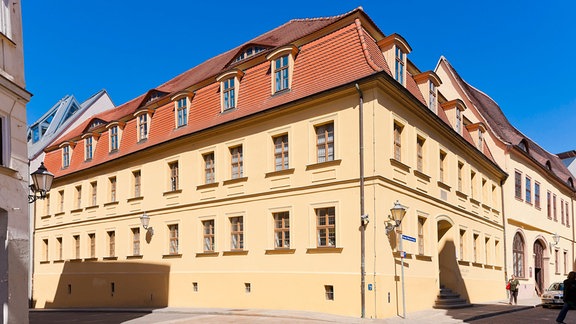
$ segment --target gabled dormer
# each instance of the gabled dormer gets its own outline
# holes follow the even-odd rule
[[[62,166],[60,166],[64,169],[69,167],[72,155],[74,148],[76,145],[76,143],[72,141],[67,141],[60,144],[59,147],[61,150],[61,156]]]
[[[106,124],[107,122],[101,119],[97,118],[93,118],[84,130],[84,132],[89,132],[101,126]]]
[[[266,59],[271,63],[271,94],[276,94],[282,92],[291,90],[295,60],[298,50],[296,46],[292,45],[288,45],[276,49],[266,56]]]
[[[125,124],[124,122],[116,121],[106,124],[106,128],[108,131],[109,146],[108,150],[110,153],[118,151],[124,128]]]
[[[529,148],[528,141],[526,139],[522,139],[518,144],[517,146],[523,151],[529,154]]]
[[[484,124],[480,122],[476,123],[475,123],[467,125],[466,127],[472,138],[474,142],[476,147],[481,151],[483,151],[484,141],[484,135],[486,131],[486,128]]]
[[[215,80],[220,83],[220,92],[221,112],[229,111],[237,107],[238,95],[240,86],[240,82],[244,74],[241,70],[233,69],[234,70],[227,71],[219,75]]]
[[[401,36],[397,34],[392,34],[377,43],[388,64],[394,79],[404,86],[406,86],[407,54],[409,54],[412,50],[407,41]]]
[[[188,121],[191,103],[195,93],[187,90],[183,90],[178,92],[171,97],[171,101],[175,102],[174,103],[174,108],[175,116],[174,114],[176,129],[187,125]]]
[[[437,89],[442,83],[440,79],[436,73],[432,71],[427,71],[414,76],[414,79],[418,86],[421,93],[426,101],[428,108],[433,112],[437,113],[438,96],[438,91]]]
[[[84,142],[84,161],[88,161],[92,160],[93,157],[95,152],[98,139],[100,136],[100,134],[91,132],[92,133],[86,133],[82,135],[82,138]]]
[[[240,49],[233,60],[227,65],[233,64],[244,61],[254,56],[267,50],[270,47],[266,46],[257,44],[248,44],[241,49]]]
[[[164,97],[169,94],[169,93],[161,91],[156,89],[152,89],[147,92],[140,104],[139,107],[143,107],[153,103],[154,102]]]
[[[137,142],[141,142],[147,140],[150,131],[152,119],[153,114],[154,110],[150,108],[138,109],[134,114],[135,119],[136,117],[137,137]]]
[[[459,99],[454,100],[448,101],[441,104],[441,109],[443,109],[447,117],[455,131],[462,136],[463,118],[463,111],[467,109],[463,101]]]

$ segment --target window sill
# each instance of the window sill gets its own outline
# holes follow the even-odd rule
[[[69,262],[75,262],[73,263],[82,262],[82,259],[80,258],[76,258],[74,259],[70,259]]]
[[[105,207],[114,205],[118,205],[120,203],[117,201],[111,201],[113,202],[108,202],[102,205]]]
[[[502,270],[502,267],[500,266],[494,266],[494,269],[497,270]]]
[[[198,185],[196,189],[199,190],[207,189],[210,188],[214,188],[219,186],[219,183],[217,182],[212,182],[214,183],[209,183],[201,185]]]
[[[92,257],[88,258],[85,258],[84,261],[87,262],[91,262],[96,261],[99,259],[96,257]]]
[[[295,169],[293,168],[289,169],[287,169],[274,171],[266,173],[265,174],[265,178],[280,176],[293,174]]]
[[[166,196],[178,194],[182,193],[182,189],[176,189],[178,190],[167,191],[163,193],[163,196]]]
[[[310,170],[314,170],[323,168],[327,167],[338,166],[340,165],[342,160],[341,159],[337,159],[338,160],[327,161],[325,162],[321,162],[313,164],[306,165],[306,171]]]
[[[46,219],[51,218],[51,215],[48,214],[48,215],[41,216],[40,218],[42,219]]]
[[[515,197],[516,200],[521,202],[525,201],[523,199],[519,197]]]
[[[484,265],[484,268],[487,269],[494,269],[494,266],[490,265]]]
[[[489,212],[491,209],[491,207],[483,203],[481,204],[483,208],[488,210]]]
[[[66,213],[63,211],[61,212],[55,213],[55,217],[62,216]]]
[[[109,155],[111,155],[117,153],[118,153],[119,150],[118,149],[114,149],[109,151]]]
[[[469,266],[470,264],[470,262],[469,261],[459,260],[458,259],[458,264],[464,266]]]
[[[418,170],[413,170],[414,175],[423,180],[427,182],[430,182],[431,177],[422,172]]]
[[[462,192],[457,190],[456,193],[457,196],[461,198],[466,199],[468,198],[468,195]]]
[[[147,138],[144,138],[139,140],[138,139],[137,144],[145,144],[143,143],[147,142]]]
[[[223,115],[236,111],[238,109],[235,107],[231,107],[233,108],[223,109],[222,110],[220,114]]]
[[[0,165],[0,174],[11,176],[13,176],[18,173],[18,171],[5,166]]]
[[[408,172],[410,171],[410,167],[407,165],[393,158],[390,159],[390,164],[395,167],[399,168],[406,172]]]
[[[437,183],[438,187],[439,187],[448,191],[451,191],[451,187],[443,182],[439,181]]]
[[[393,251],[393,257],[397,258],[401,258],[400,252],[399,251],[395,251],[394,253]],[[405,255],[404,259],[412,259],[412,256],[414,256],[410,253],[405,252]]]
[[[139,197],[135,197],[129,198],[128,197],[127,202],[131,202],[143,200],[144,197],[142,196],[137,196]]]
[[[110,256],[106,257],[103,257],[103,260],[116,260],[119,258],[116,256]]]
[[[267,255],[284,254],[293,254],[295,253],[295,249],[278,248],[279,249],[270,249],[265,251],[266,256]]]
[[[246,255],[248,254],[248,250],[239,250],[235,251],[225,251],[223,252],[223,256],[241,255]]]
[[[57,263],[63,263],[66,261],[61,259],[59,260],[55,260],[52,262],[56,264]]]
[[[473,267],[482,268],[483,266],[481,263],[473,262],[472,261],[472,265]]]
[[[71,213],[75,213],[82,212],[83,210],[83,208],[79,208],[71,210]]]
[[[163,260],[164,259],[177,258],[181,258],[182,256],[182,254],[164,254],[166,255],[162,255]]]
[[[143,257],[143,255],[130,255],[125,258],[127,259],[142,259]]]
[[[203,252],[199,253],[196,253],[196,257],[215,257],[219,256],[219,252]]]
[[[248,179],[248,177],[241,177],[239,178],[231,179],[223,181],[223,185],[228,185],[242,182],[246,182]]]
[[[469,198],[470,202],[477,206],[478,206],[480,205],[480,201],[477,200],[471,197]]]
[[[315,248],[308,248],[306,252],[308,254],[314,254],[333,253],[341,253],[343,249],[344,248],[330,247],[319,247]]]
[[[51,262],[49,261],[40,261],[40,264],[48,264]]]
[[[417,260],[424,261],[432,261],[432,257],[431,256],[423,255],[417,255],[419,254],[415,255],[415,259]]]
[[[287,93],[288,93],[292,90],[290,88],[286,88],[286,89],[279,90],[274,92],[272,95],[272,97],[280,95]]]
[[[86,210],[95,209],[99,207],[99,205],[92,205],[94,206],[89,206],[84,209]]]

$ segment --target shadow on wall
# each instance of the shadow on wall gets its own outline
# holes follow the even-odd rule
[[[458,236],[457,230],[451,223],[445,220],[438,221],[438,239],[439,275],[440,288],[446,288],[450,289],[455,293],[460,294],[460,298],[464,299],[469,302],[469,294],[461,273],[457,258],[457,252],[454,238]]]
[[[73,260],[65,262],[53,300],[46,302],[45,308],[116,307],[144,307],[149,308],[166,307],[168,303],[169,281],[170,266],[155,264],[131,262],[119,262],[77,261]]]

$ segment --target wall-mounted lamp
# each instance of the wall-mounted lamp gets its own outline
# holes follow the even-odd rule
[[[560,235],[556,233],[554,233],[552,237],[553,241],[553,242],[554,243],[550,242],[550,249],[553,249],[554,246],[557,246],[560,240]]]
[[[367,214],[363,214],[365,215],[361,215],[361,217],[362,225],[365,226],[369,223],[369,215]]]
[[[391,232],[396,228],[400,226],[403,218],[406,213],[406,207],[400,204],[398,200],[394,204],[393,208],[390,209],[390,213],[388,221],[386,221],[386,234],[390,233]]]
[[[47,192],[49,192],[51,188],[54,175],[47,170],[42,161],[41,164],[37,170],[31,174],[31,176],[33,183],[29,186],[32,193],[28,197],[29,203],[33,203],[38,199],[45,199]]]
[[[150,226],[149,225],[150,218],[145,212],[140,216],[140,220],[143,228],[149,232],[152,236],[154,233],[154,231],[152,227]]]

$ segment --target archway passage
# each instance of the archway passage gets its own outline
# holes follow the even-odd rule
[[[544,263],[543,259],[545,247],[543,245],[541,241],[537,240],[534,244],[534,264],[535,286],[539,297],[544,290]]]
[[[438,247],[439,269],[439,280],[440,288],[449,288],[454,289],[458,286],[454,275],[458,270],[458,266],[456,258],[456,249],[454,241],[453,229],[453,225],[449,222],[445,220],[440,220],[437,224],[437,237]]]

